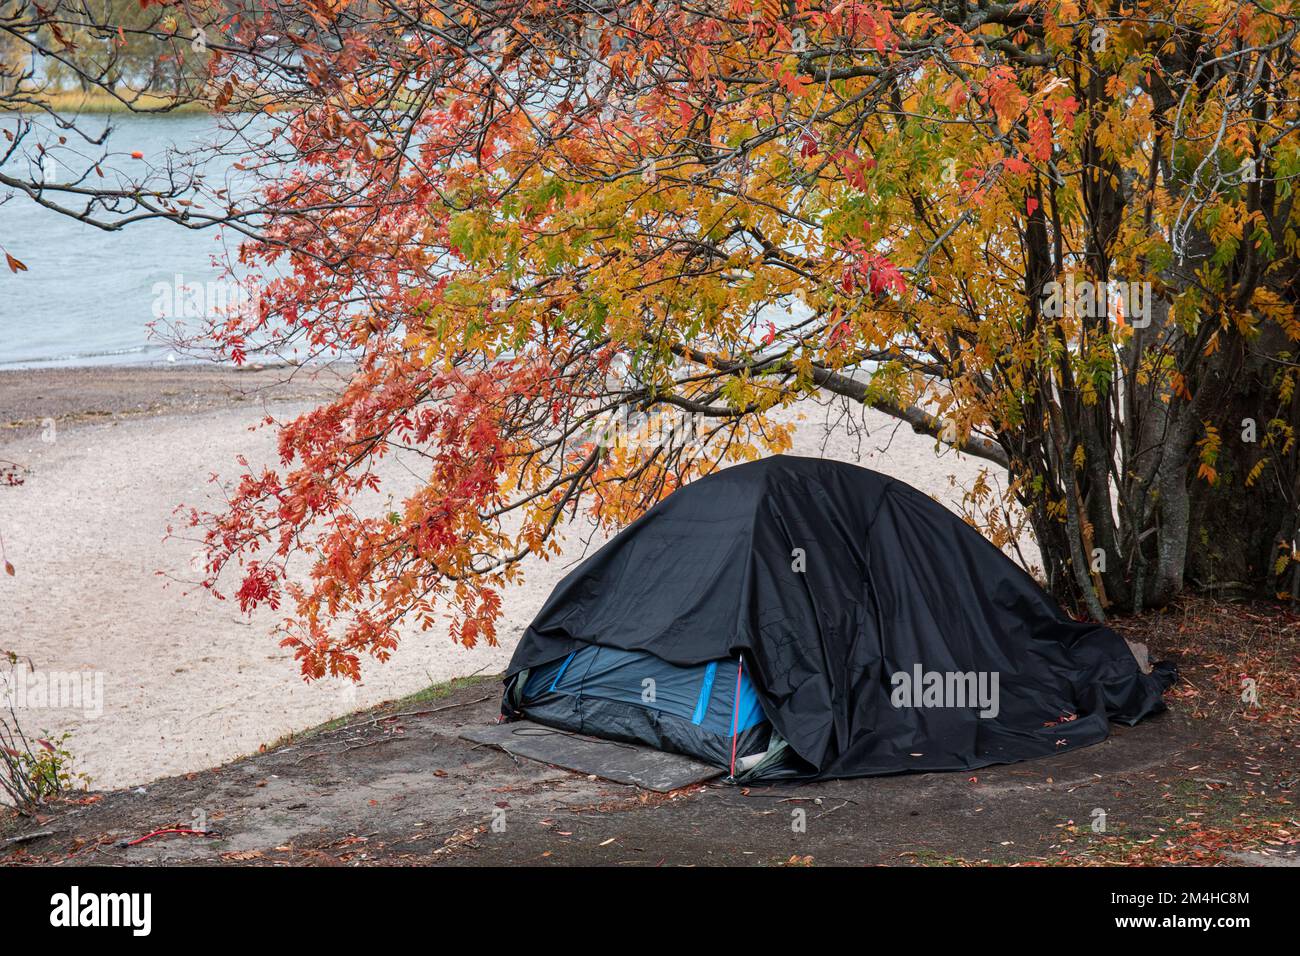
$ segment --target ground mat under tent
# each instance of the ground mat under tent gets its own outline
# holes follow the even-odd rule
[[[459,736],[472,742],[497,746],[509,753],[581,773],[660,792],[667,792],[718,777],[724,772],[718,767],[708,765],[683,756],[645,747],[569,733],[526,721],[464,729]]]

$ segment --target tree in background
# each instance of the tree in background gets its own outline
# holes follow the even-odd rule
[[[179,14],[150,9],[135,0],[88,0],[82,3],[64,4],[63,16],[58,16],[59,5],[46,6],[44,41],[48,49],[58,49],[58,56],[45,58],[45,79],[57,87],[87,90],[102,86],[125,89],[125,95],[144,93],[176,97],[193,96],[207,79],[206,55],[189,42],[194,27],[180,9]],[[179,33],[187,42],[167,42]],[[20,4],[35,13],[35,4]]]
[[[103,93],[106,102],[125,109],[145,107],[142,94],[150,94],[154,110],[173,109],[200,96],[208,76],[208,60],[205,48],[192,42],[194,27],[181,8],[173,11],[150,8],[136,0],[54,0],[48,4],[26,0],[0,1],[0,90],[4,95],[3,109],[38,109],[49,105],[49,97],[68,91]]]
[[[281,429],[282,467],[242,475],[223,514],[190,516],[207,536],[210,586],[235,562],[241,606],[293,601],[288,637],[308,676],[357,672],[361,655],[388,656],[403,619],[430,628],[449,607],[457,641],[493,640],[500,590],[528,554],[555,554],[564,518],[584,508],[606,527],[622,526],[675,487],[730,461],[789,446],[774,411],[826,395],[880,409],[995,468],[1035,532],[1049,588],[1095,617],[1169,603],[1186,586],[1262,596],[1300,592],[1296,278],[1297,18],[1291,2],[978,3],[648,2],[320,2],[249,9],[210,62],[213,107],[231,117],[257,110],[278,132],[254,149],[268,178],[257,239],[242,256],[269,274],[260,308],[210,330],[233,360],[245,360],[255,344],[359,359],[342,396]],[[400,449],[422,456],[424,486],[379,514],[361,504],[380,484],[375,462]],[[996,544],[1014,535],[989,473],[972,491]],[[611,416],[674,416],[651,440],[610,440]],[[285,561],[301,549],[315,560],[308,582],[290,582]],[[229,7],[154,3],[207,24]]]

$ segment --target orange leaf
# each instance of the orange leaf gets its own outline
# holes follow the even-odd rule
[[[12,273],[16,273],[24,271],[28,271],[28,267],[22,262],[6,252],[5,255],[6,261]]]

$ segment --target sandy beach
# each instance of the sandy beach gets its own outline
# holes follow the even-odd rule
[[[337,716],[458,676],[501,671],[517,639],[559,578],[583,555],[586,528],[571,528],[564,559],[527,564],[525,582],[505,594],[500,646],[464,649],[436,632],[407,635],[392,662],[367,666],[362,685],[332,681],[305,685],[291,656],[270,635],[279,613],[241,614],[237,606],[188,585],[193,544],[163,538],[176,505],[211,506],[218,488],[208,481],[212,472],[231,474],[241,453],[255,466],[275,453],[273,431],[254,427],[263,416],[293,417],[330,392],[339,379],[330,371],[123,367],[0,372],[0,458],[22,466],[23,484],[0,488],[0,531],[16,576],[0,578],[0,648],[30,660],[37,670],[86,673],[102,680],[102,707],[72,710],[30,706],[19,714],[29,732],[72,734],[68,746],[96,788],[143,784],[158,777],[204,769]],[[877,412],[856,409],[856,427],[846,427],[842,408],[809,404],[793,415],[801,418],[794,453],[853,461],[900,478],[949,503],[960,499],[960,491],[980,470],[980,462],[951,453],[936,456],[935,443]]]

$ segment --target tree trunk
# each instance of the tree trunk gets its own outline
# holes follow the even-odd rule
[[[1294,541],[1300,504],[1297,500],[1300,455],[1294,446],[1287,451],[1279,424],[1300,432],[1300,394],[1293,393],[1286,404],[1278,396],[1279,355],[1287,350],[1282,331],[1269,324],[1258,338],[1225,359],[1232,387],[1221,396],[1212,415],[1222,437],[1215,483],[1197,479],[1191,486],[1191,524],[1187,553],[1187,582],[1191,587],[1224,596],[1276,596],[1286,583],[1277,581],[1276,568],[1279,557],[1289,554]]]

